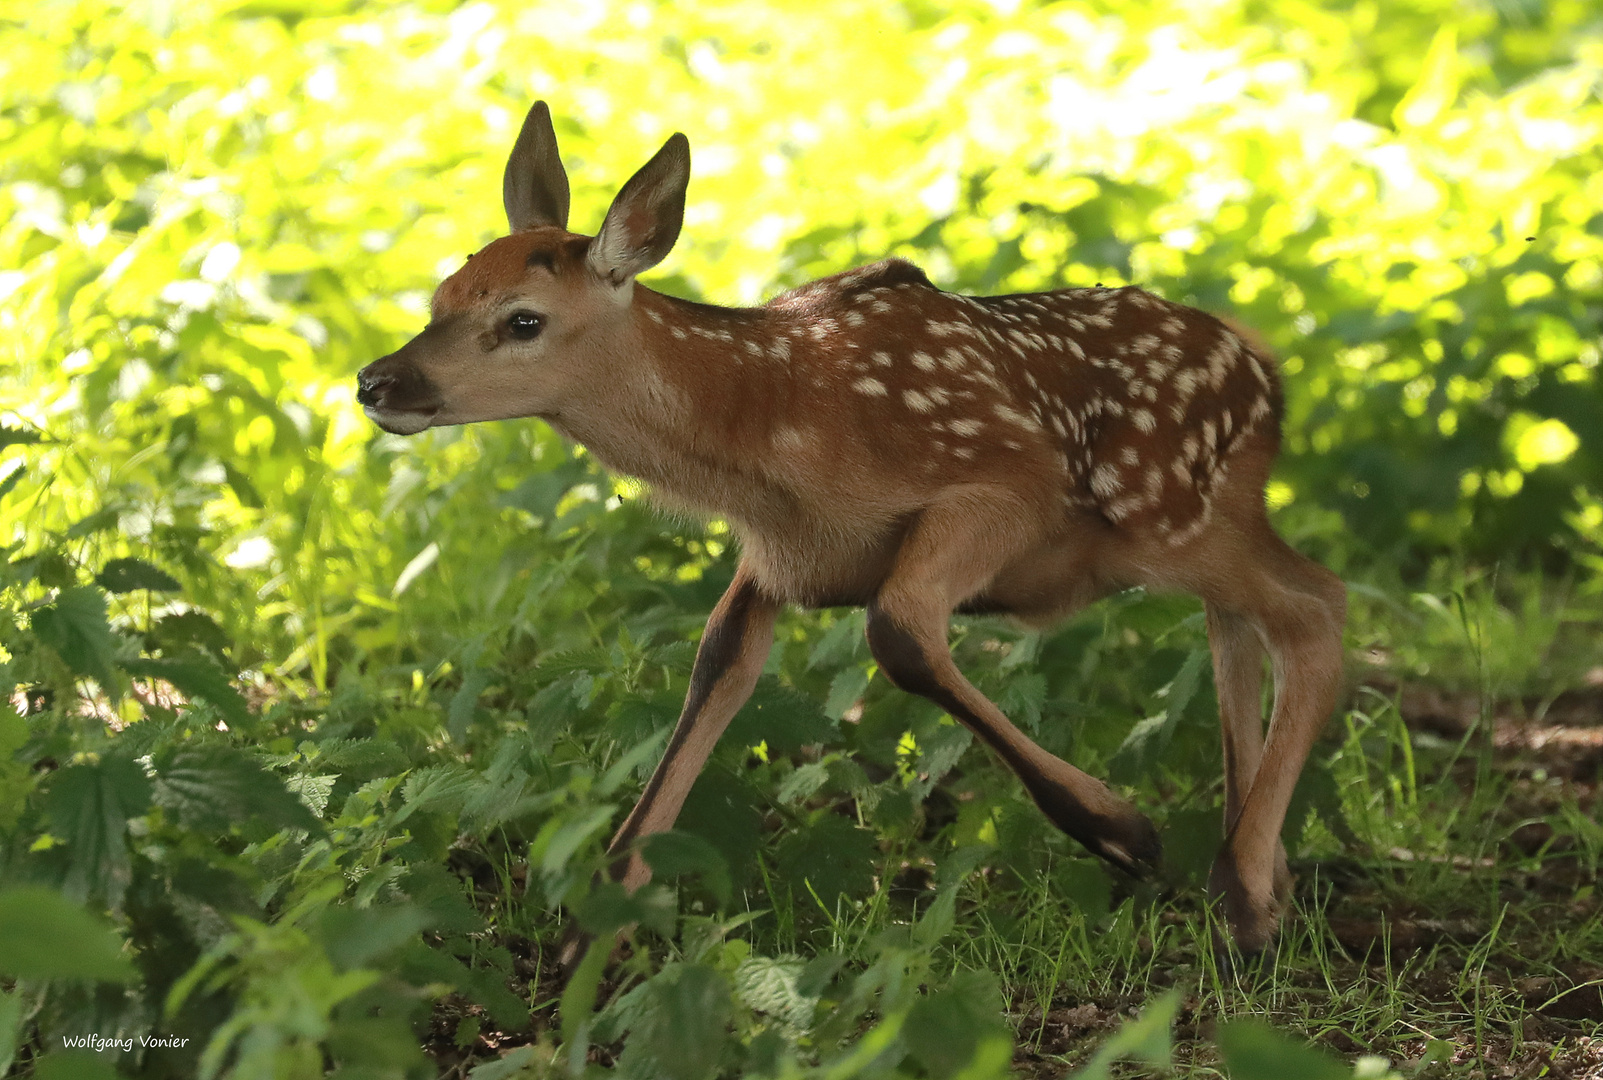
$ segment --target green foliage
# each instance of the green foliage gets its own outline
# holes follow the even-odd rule
[[[52,890],[37,886],[22,886],[0,890],[0,975],[25,979],[48,979],[55,978],[127,981],[132,977],[131,967],[120,951],[120,941],[109,927]]]
[[[1240,1020],[1220,1026],[1218,1040],[1231,1080],[1275,1080],[1294,1076],[1300,1080],[1344,1080],[1352,1074],[1350,1069],[1326,1055],[1275,1032],[1265,1024],[1249,1020]]]
[[[0,679],[17,707],[0,720],[0,1064],[48,1076],[427,1076],[431,1016],[460,1009],[449,1043],[485,1057],[490,1028],[531,1040],[473,1077],[585,1075],[591,1050],[636,1076],[1004,1076],[1021,989],[987,967],[973,919],[1010,933],[1050,910],[1051,949],[1098,955],[1172,932],[1138,925],[1147,899],[1066,844],[949,717],[890,688],[868,658],[860,612],[787,613],[772,663],[670,832],[641,846],[657,883],[633,895],[596,881],[606,839],[644,781],[683,699],[698,629],[734,565],[727,525],[669,522],[534,420],[385,437],[354,406],[352,374],[420,328],[436,280],[502,229],[497,180],[517,119],[535,94],[553,101],[582,229],[663,135],[684,127],[697,157],[684,240],[653,285],[688,297],[740,302],[890,253],[915,258],[943,287],[994,292],[1131,280],[1254,326],[1284,358],[1287,448],[1269,497],[1297,544],[1385,589],[1355,592],[1361,645],[1416,670],[1476,658],[1465,679],[1524,691],[1597,662],[1551,647],[1582,617],[1538,594],[1521,610],[1474,570],[1444,586],[1439,555],[1557,568],[1585,596],[1603,589],[1603,412],[1598,373],[1603,267],[1603,57],[1588,4],[1363,3],[812,5],[320,3],[113,4],[78,0],[0,14]],[[1219,838],[1217,716],[1195,603],[1129,592],[1047,634],[967,620],[952,635],[963,669],[1046,748],[1126,786],[1162,820],[1174,889],[1193,899]],[[1297,790],[1285,838],[1293,856],[1387,838],[1420,816],[1414,761],[1364,770],[1385,711],[1349,715],[1346,744],[1322,751]],[[1232,1024],[1219,1035],[1230,1075],[1324,1075],[1305,1049]],[[1104,1075],[1119,1058],[1166,1061],[1175,1002],[1165,997],[1105,1042],[1083,1075]],[[638,948],[619,974],[595,944],[559,995],[548,981],[563,919],[604,935],[633,923]],[[90,1056],[56,1040],[89,1030],[181,1036],[188,1044]]]

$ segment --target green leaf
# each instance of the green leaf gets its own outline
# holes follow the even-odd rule
[[[999,1075],[998,1064],[1004,1067],[1011,1058],[1012,1036],[1001,1015],[1003,1002],[990,974],[965,970],[957,974],[948,987],[915,1002],[902,1029],[911,1055],[932,1078],[945,1078],[959,1075]]]
[[[57,772],[51,779],[44,803],[52,834],[67,842],[67,866],[61,887],[70,898],[81,900],[93,895],[103,896],[113,910],[119,907],[131,873],[125,835],[128,819],[143,814],[151,804],[151,784],[138,764],[122,757],[107,757],[97,762],[70,766]]]
[[[0,710],[0,833],[10,830],[20,818],[36,782],[36,776],[27,763],[15,760],[15,754],[27,741],[29,734],[27,721],[8,708]]]
[[[0,499],[10,493],[27,473],[26,465],[19,464],[16,468],[10,470],[0,481]]]
[[[792,1039],[798,1038],[810,1029],[819,996],[803,994],[797,986],[804,969],[803,961],[795,957],[774,958],[753,956],[741,962],[734,975],[735,992],[748,1008],[772,1017],[783,1025]]]
[[[714,767],[706,770],[697,779],[675,824],[676,829],[693,834],[709,842],[722,853],[737,886],[750,879],[754,872],[757,852],[762,842],[764,796],[742,777],[721,768]]]
[[[677,914],[677,905],[671,892],[659,886],[647,886],[630,893],[619,882],[605,881],[592,888],[578,906],[577,917],[582,928],[598,938],[608,937],[624,927],[638,923],[666,936],[671,935]]]
[[[830,780],[830,764],[826,760],[804,764],[796,768],[786,779],[777,793],[778,800],[783,804],[788,805],[804,801],[810,798]]]
[[[122,667],[131,675],[163,679],[188,697],[201,699],[215,707],[228,723],[237,727],[245,725],[250,717],[248,705],[227,674],[210,658],[200,653],[189,653],[178,657],[136,657],[122,662]]]
[[[1351,1069],[1323,1052],[1278,1032],[1258,1020],[1243,1019],[1221,1024],[1216,1035],[1231,1080],[1349,1080]]]
[[[477,773],[457,763],[443,763],[411,772],[403,783],[401,791],[405,804],[394,816],[393,823],[399,824],[418,811],[427,810],[451,814],[460,813],[469,795],[483,782]]]
[[[560,1001],[561,1030],[563,1042],[571,1047],[577,1043],[581,1029],[587,1028],[592,1021],[597,990],[612,947],[610,940],[595,939],[591,941],[584,956],[563,990]]]
[[[824,714],[831,719],[838,721],[849,708],[860,700],[870,681],[868,670],[853,665],[840,670],[831,681],[830,688],[824,707]]]
[[[468,1080],[535,1080],[552,1074],[547,1069],[538,1067],[535,1046],[522,1046],[505,1053],[500,1059],[475,1066],[468,1072]]]
[[[329,1052],[344,1068],[330,1074],[331,1080],[355,1080],[359,1077],[394,1077],[427,1075],[432,1064],[417,1044],[417,1039],[406,1019],[397,1015],[382,1016],[340,1016],[327,1035]]]
[[[713,896],[721,908],[729,903],[732,886],[728,864],[721,852],[705,839],[686,832],[671,830],[649,836],[642,844],[641,855],[653,871],[654,879],[666,882],[691,874],[698,875],[702,884]]]
[[[24,991],[19,990],[11,992],[0,991],[0,1077],[9,1075],[20,1042],[24,1035],[23,1026],[27,1003]],[[4,937],[5,931],[0,927],[0,938]]]
[[[1283,839],[1289,853],[1296,851],[1310,814],[1317,816],[1334,835],[1344,843],[1356,845],[1359,841],[1345,815],[1340,789],[1328,763],[1313,757],[1308,761],[1294,788],[1283,828]]]
[[[286,789],[303,803],[311,813],[320,818],[326,810],[328,801],[334,786],[338,779],[337,775],[298,774],[284,781]]]
[[[565,870],[570,859],[591,836],[610,822],[614,811],[611,806],[592,807],[578,816],[559,821],[542,840],[531,846],[531,861],[538,854],[542,873],[548,877],[556,876]]]
[[[492,673],[484,669],[474,668],[464,675],[462,684],[453,695],[448,708],[447,729],[454,741],[461,743],[465,738],[469,727],[477,711],[478,699],[493,677]]]
[[[122,950],[122,940],[110,926],[54,890],[40,886],[19,886],[0,890],[0,976],[34,980],[58,978],[126,982],[134,978],[134,970]]]
[[[1439,28],[1426,53],[1419,78],[1393,109],[1393,120],[1399,130],[1428,126],[1450,107],[1459,93],[1459,69],[1457,25],[1449,20]]]
[[[788,754],[806,745],[832,741],[840,736],[838,728],[813,698],[781,684],[772,675],[765,675],[760,680],[750,700],[731,724],[724,740],[735,745],[753,746],[766,741],[771,751]]]
[[[37,444],[43,441],[42,433],[33,430],[0,425],[0,449],[4,449],[14,445],[28,445]]]
[[[1098,859],[1076,859],[1058,863],[1054,868],[1052,876],[1056,892],[1072,904],[1092,923],[1099,922],[1109,914],[1111,908],[1112,884],[1104,864]]]
[[[203,651],[219,662],[223,662],[232,643],[227,634],[211,616],[195,609],[166,615],[158,619],[150,630],[149,639],[169,655],[186,651],[191,647]]]
[[[810,652],[807,663],[809,670],[841,664],[847,664],[861,655],[866,647],[866,614],[859,609],[844,616],[838,617],[819,639]]]
[[[115,693],[118,683],[114,672],[119,638],[108,625],[105,593],[93,586],[73,586],[60,591],[54,604],[34,611],[30,622],[31,628],[40,639],[55,650],[67,666],[77,674],[94,678],[108,694]]]
[[[717,1072],[731,1014],[730,988],[721,973],[705,965],[687,965],[666,970],[651,981],[657,1007],[648,1014],[650,1020],[645,1031],[635,1035],[644,1039],[646,1048],[659,1067],[661,1075],[673,1080],[708,1080]]]
[[[69,539],[77,539],[107,531],[115,530],[119,526],[121,507],[106,507],[79,520],[68,529],[66,534]]]
[[[273,829],[288,828],[320,831],[321,823],[298,795],[290,791],[282,780],[245,753],[230,746],[214,745],[179,752],[157,765],[153,798],[183,826],[205,832],[227,832],[234,825],[257,818]]]
[[[53,1051],[38,1059],[34,1065],[33,1080],[119,1080],[118,1074],[112,1063],[99,1053],[86,1049]]]
[[[362,909],[340,906],[325,908],[318,918],[318,935],[330,960],[340,972],[365,966],[416,938],[429,922],[429,914],[410,904],[393,904]]]
[[[96,583],[109,592],[119,594],[141,589],[160,591],[179,591],[180,583],[160,568],[137,558],[126,557],[110,560],[95,577]]]
[[[1212,654],[1207,647],[1200,647],[1189,652],[1166,689],[1166,709],[1161,715],[1144,719],[1134,726],[1110,762],[1108,774],[1119,783],[1134,783],[1149,777],[1157,768],[1187,707],[1195,695]]]
[[[880,854],[874,833],[856,826],[849,818],[826,812],[817,822],[800,828],[783,839],[775,856],[777,863],[786,868],[786,878],[798,884],[798,892],[805,896],[801,883],[809,883],[821,902],[833,910],[835,899],[842,893],[854,898],[865,894],[872,886],[872,879]]]
[[[1009,677],[1003,690],[996,699],[997,706],[1013,721],[1031,733],[1038,732],[1047,693],[1047,679],[1038,672],[1028,672]],[[1008,659],[1013,659],[1010,652]]]
[[[972,744],[973,736],[968,729],[948,720],[942,720],[919,739],[918,779],[909,790],[916,800],[923,800],[956,765]]]

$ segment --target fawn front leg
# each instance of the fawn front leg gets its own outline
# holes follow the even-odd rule
[[[640,839],[671,828],[720,735],[751,695],[771,647],[774,624],[780,604],[763,594],[744,562],[709,619],[699,646],[684,707],[663,755],[636,804],[608,846],[613,875],[632,892],[648,882],[652,872],[635,847]],[[571,976],[591,939],[573,920],[558,951],[558,965]]]
[[[631,813],[610,842],[609,856],[629,856],[620,878],[631,892],[650,880],[650,870],[633,847],[640,839],[671,828],[720,735],[751,695],[772,646],[774,624],[780,605],[762,592],[744,562],[710,617],[699,646],[684,707],[663,755]]]

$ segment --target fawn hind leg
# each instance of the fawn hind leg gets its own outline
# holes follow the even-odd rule
[[[1053,823],[1100,856],[1134,874],[1143,875],[1158,865],[1162,846],[1149,820],[1099,781],[1037,746],[963,676],[951,656],[947,640],[949,618],[956,605],[978,593],[1017,551],[1016,541],[997,519],[993,501],[976,512],[958,503],[927,510],[906,536],[892,570],[868,610],[867,636],[872,654],[895,686],[932,700],[986,743],[1018,776],[1035,802]]]
[[[1236,944],[1245,952],[1258,952],[1272,940],[1290,885],[1279,837],[1292,792],[1310,749],[1335,706],[1342,670],[1342,635],[1345,619],[1345,588],[1334,574],[1291,549],[1266,527],[1253,560],[1241,562],[1242,578],[1230,597],[1210,596],[1210,633],[1217,622],[1221,634],[1213,647],[1223,676],[1219,681],[1222,719],[1225,725],[1227,836],[1209,877],[1210,891],[1220,898]],[[1257,675],[1249,675],[1243,666],[1257,670],[1257,650],[1247,648],[1241,625],[1248,623],[1269,651],[1276,689],[1268,735],[1253,767],[1247,768],[1257,740]]]
[[[1263,754],[1264,741],[1262,700],[1264,648],[1251,621],[1211,602],[1205,604],[1208,636],[1213,658],[1214,678],[1220,716],[1224,790],[1224,834],[1228,836],[1241,813]],[[1283,845],[1277,841],[1274,876],[1274,890],[1277,906],[1282,908],[1289,902],[1292,883]]]

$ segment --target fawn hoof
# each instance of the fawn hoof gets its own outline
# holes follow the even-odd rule
[[[1087,805],[1082,792],[1077,793],[1069,785],[1044,780],[1026,787],[1039,809],[1061,831],[1080,842],[1092,853],[1137,878],[1155,877],[1161,864],[1162,846],[1157,830],[1146,816],[1092,780],[1101,797],[1095,801],[1095,809]]]
[[[1132,809],[1124,817],[1107,821],[1094,831],[1064,830],[1082,841],[1092,853],[1138,879],[1149,879],[1157,876],[1162,862],[1162,844],[1157,830],[1146,816]]]
[[[1226,943],[1215,933],[1215,950],[1223,956],[1231,946],[1244,957],[1264,955],[1271,950],[1285,904],[1289,901],[1291,882],[1283,851],[1278,853],[1275,867],[1269,880],[1256,888],[1246,880],[1232,851],[1227,846],[1216,859],[1209,873],[1208,892],[1229,931],[1230,939]]]

